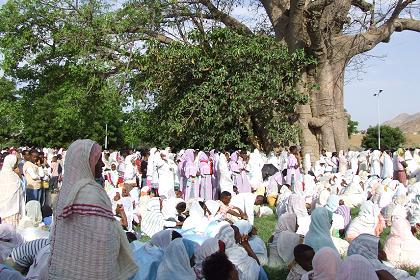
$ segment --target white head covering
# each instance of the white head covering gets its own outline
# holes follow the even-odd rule
[[[276,225],[273,242],[277,241],[277,251],[279,255],[286,264],[288,264],[292,261],[294,257],[293,253],[294,247],[298,245],[300,240],[300,236],[296,232],[297,217],[295,213],[291,214],[287,213],[280,216]]]
[[[337,280],[372,280],[379,279],[373,267],[366,258],[360,255],[352,255],[345,259],[341,264],[339,269],[337,273]]]
[[[16,233],[12,225],[4,224],[0,224],[0,262],[1,262],[7,258],[10,254],[13,248],[14,248],[22,244],[23,244],[24,241],[20,234]]]
[[[19,228],[24,229],[24,228],[37,227],[42,221],[42,217],[41,206],[39,202],[40,201],[31,200],[26,203],[25,210],[25,217],[23,217],[19,224]]]
[[[240,220],[236,222],[235,221],[234,225],[237,226],[242,236],[243,235],[247,235],[251,232],[253,227],[252,226],[248,221],[244,220]]]
[[[235,265],[238,271],[239,275],[239,279],[244,280],[254,280],[258,278],[260,267],[256,261],[248,255],[244,248],[236,244],[235,239],[235,234],[233,229],[230,225],[226,225],[221,228],[219,233],[216,236],[217,239],[222,240],[225,244],[226,250],[226,254],[231,262]]]
[[[163,260],[159,266],[156,279],[163,280],[195,280],[196,278],[195,273],[190,264],[190,258],[185,247],[184,243],[182,238],[177,238],[170,243],[165,252]]]
[[[21,204],[21,195],[20,180],[19,176],[15,173],[13,169],[17,161],[16,155],[10,154],[5,157],[2,168],[0,172],[0,217],[4,218],[20,213],[23,207]]]
[[[119,223],[113,216],[111,203],[104,189],[95,182],[94,175],[95,166],[101,156],[101,149],[99,145],[91,140],[77,140],[71,144],[68,151],[64,168],[65,175],[55,211],[53,228],[51,232],[51,259],[49,269],[49,279],[127,279],[138,269],[131,256],[131,251],[126,236]]]

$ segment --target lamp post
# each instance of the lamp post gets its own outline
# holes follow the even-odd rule
[[[108,146],[108,126],[106,123],[105,132],[106,135],[105,136],[105,150],[107,150]]]
[[[376,95],[375,93],[373,96],[377,96],[377,105],[378,121],[378,150],[382,149],[381,148],[381,138],[380,121],[380,95],[383,91],[381,88]]]

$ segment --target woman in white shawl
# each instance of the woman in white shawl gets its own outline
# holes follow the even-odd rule
[[[170,243],[166,250],[162,261],[158,268],[157,275],[156,279],[163,280],[195,280],[196,276],[194,271],[192,267],[193,263],[194,251],[194,247],[193,242],[186,239],[181,238],[177,238]]]
[[[19,177],[14,171],[17,166],[17,159],[16,155],[10,154],[5,157],[2,168],[0,172],[0,216],[2,223],[9,224],[13,225],[15,227],[17,226],[22,216],[24,208],[25,203],[25,199],[23,191],[21,179]]]
[[[410,279],[409,273],[403,270],[393,268],[393,267],[386,265],[382,262],[386,256],[380,247],[381,246],[379,238],[373,235],[369,234],[360,234],[357,238],[353,240],[348,249],[348,256],[355,255],[360,255],[366,258],[375,270],[376,271],[385,270],[392,274],[396,279],[401,280],[406,280]]]
[[[258,263],[254,258],[250,257],[245,249],[241,246],[236,243],[237,241],[235,238],[235,232],[231,225],[227,225],[222,227],[219,232],[216,236],[217,239],[222,240],[225,244],[225,252],[229,259],[236,267],[238,271],[240,280],[253,280],[258,279],[259,274],[261,269]]]
[[[99,177],[102,171],[101,148],[98,144],[91,140],[77,140],[71,144],[66,156],[65,173],[63,184],[59,194],[57,205],[55,211],[53,227],[51,231],[51,255],[49,265],[49,279],[69,280],[74,279],[127,279],[135,273],[138,269],[132,258],[130,248],[126,236],[119,223],[114,217],[110,201],[103,187],[96,183],[95,177]]]
[[[371,167],[371,175],[375,175],[379,177],[381,176],[381,161],[380,163],[381,152],[378,150],[374,150],[371,155],[370,159]]]
[[[162,230],[152,236],[151,240],[133,252],[134,259],[140,270],[129,280],[143,280],[156,279],[157,275],[157,271],[160,264],[161,263],[166,249],[169,245],[171,241],[177,238],[181,238],[181,236],[178,232],[171,230]]]
[[[159,197],[154,197],[152,198],[146,202],[146,210],[141,220],[141,229],[147,236],[151,237],[155,234],[163,229],[164,225],[164,217],[161,211],[161,201]]]
[[[166,149],[160,152],[160,157],[154,159],[157,168],[158,178],[158,192],[160,196],[167,198],[175,197],[174,184],[174,174],[169,162],[169,155]]]
[[[379,208],[371,201],[365,201],[361,206],[358,216],[354,219],[353,219],[348,228],[346,232],[346,240],[351,241],[361,234],[364,233],[373,234],[371,235],[379,236],[382,230],[380,226],[380,217],[379,219],[380,212]]]
[[[221,192],[226,191],[231,192],[229,193],[234,194],[233,189],[233,179],[232,181],[230,170],[229,172],[228,162],[224,153],[220,153],[218,165],[218,174],[220,189]]]
[[[420,241],[412,235],[410,223],[403,217],[399,216],[393,216],[392,221],[391,232],[386,241],[384,246],[384,250],[387,255],[388,260],[396,267],[420,267],[420,260],[419,255]]]
[[[258,189],[263,182],[262,174],[261,170],[264,165],[264,161],[258,149],[255,149],[253,153],[250,154],[249,159],[248,166],[249,170],[250,182],[251,186],[254,190]]]
[[[189,210],[189,216],[184,222],[182,228],[184,230],[195,229],[196,232],[204,232],[208,225],[210,221],[206,214],[205,210],[201,206],[199,201],[193,201],[193,202]]]
[[[311,221],[311,218],[308,213],[306,207],[306,203],[305,198],[297,194],[291,194],[288,199],[287,209],[287,213],[292,214],[290,213],[295,213],[297,217],[298,227],[297,234],[306,235],[307,231],[308,232]]]
[[[50,233],[46,230],[44,230],[40,227],[42,224],[42,217],[41,206],[38,201],[32,200],[27,203],[25,207],[25,216],[21,220],[18,226],[17,230],[22,236],[26,242],[27,242],[42,238],[48,238]]]
[[[351,207],[356,207],[360,205],[364,200],[366,200],[367,196],[361,184],[361,180],[360,176],[356,175],[354,175],[351,183],[346,188],[341,196],[346,206]]]
[[[339,161],[339,172],[342,176],[343,175],[347,172],[348,167],[348,163],[347,159],[344,154],[344,151],[340,149],[338,157]]]
[[[249,237],[248,241],[253,251],[258,258],[259,261],[261,266],[267,265],[268,261],[267,250],[265,243],[257,234],[257,229],[248,222],[249,221],[243,220],[239,220],[241,221],[237,221],[234,225],[238,228],[241,235],[246,235]]]
[[[303,241],[302,237],[296,233],[297,227],[297,218],[296,214],[292,213],[287,213],[280,216],[276,225],[272,240],[269,244],[269,256],[268,265],[271,267],[287,267],[294,258],[293,251],[295,247]]]
[[[388,178],[392,179],[393,177],[394,170],[393,169],[393,161],[391,157],[388,153],[389,152],[384,151],[381,156],[380,160],[382,165],[381,176],[382,179],[386,179]]]

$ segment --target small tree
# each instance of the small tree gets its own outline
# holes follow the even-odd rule
[[[348,116],[348,122],[347,129],[348,137],[352,137],[350,136],[358,132],[358,126],[359,122],[357,121],[352,120],[350,114],[349,115],[346,109],[345,111]]]
[[[405,142],[405,138],[403,132],[398,128],[394,128],[387,125],[381,125],[381,148],[385,148],[389,149],[392,148],[397,148]],[[362,141],[362,147],[367,149],[372,148],[378,148],[378,127],[377,126],[373,127],[369,127]]]

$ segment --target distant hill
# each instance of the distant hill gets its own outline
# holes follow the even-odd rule
[[[420,113],[418,113],[411,115],[404,113],[403,113],[394,118],[393,119],[383,123],[384,125],[388,125],[392,127],[399,127],[403,132],[408,133],[420,133]]]

